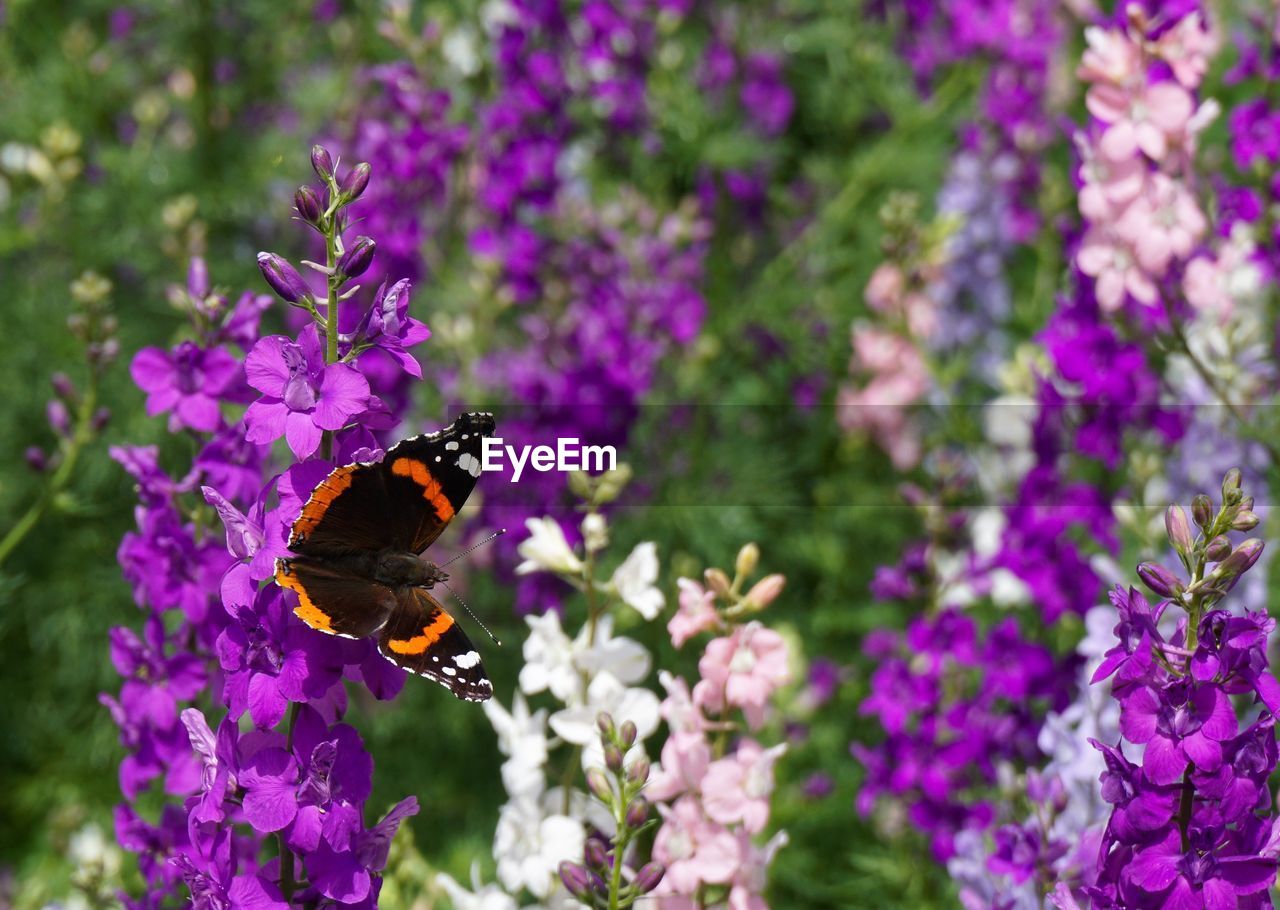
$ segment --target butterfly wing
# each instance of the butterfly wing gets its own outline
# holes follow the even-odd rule
[[[386,494],[392,505],[387,514],[391,533],[408,552],[420,553],[436,540],[463,505],[473,489],[481,470],[484,439],[494,434],[493,416],[486,413],[468,413],[457,418],[451,426],[439,432],[404,440],[390,448],[380,466]]]
[[[315,488],[292,527],[288,545],[294,553],[309,555],[329,554],[333,555],[362,550],[378,551],[390,545],[386,517],[392,508],[380,464],[374,463],[357,463],[337,467]]]
[[[395,606],[380,635],[379,648],[383,656],[398,666],[444,685],[458,698],[469,701],[485,701],[492,696],[493,688],[476,649],[448,612],[426,590],[419,588],[404,588],[397,591]]]
[[[373,634],[385,625],[397,604],[393,590],[350,573],[330,562],[299,557],[277,560],[275,579],[280,586],[298,593],[299,603],[294,612],[313,629],[350,638],[362,638]]]

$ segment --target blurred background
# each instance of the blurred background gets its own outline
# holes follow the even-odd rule
[[[765,569],[788,575],[788,589],[769,616],[805,658],[833,661],[843,682],[819,716],[794,716],[773,819],[792,839],[775,864],[770,903],[787,909],[850,906],[931,907],[954,901],[942,868],[919,861],[922,841],[885,839],[853,810],[860,774],[847,745],[868,733],[855,708],[867,694],[860,645],[867,631],[904,624],[897,606],[870,598],[867,583],[923,525],[899,494],[900,471],[864,434],[842,431],[833,408],[850,364],[849,324],[866,312],[862,289],[905,223],[931,216],[965,125],[979,117],[984,55],[948,61],[926,81],[907,57],[897,3],[806,0],[710,3],[426,3],[139,0],[131,3],[5,0],[0,6],[0,265],[3,282],[0,420],[0,643],[0,904],[34,908],[69,898],[72,836],[95,823],[110,841],[122,746],[99,695],[119,686],[108,656],[107,629],[142,623],[115,556],[133,521],[133,482],[107,452],[115,444],[156,444],[173,465],[192,457],[192,442],[146,414],[127,365],[141,346],[173,344],[186,325],[172,303],[193,256],[203,257],[215,288],[264,293],[256,252],[315,257],[310,237],[289,215],[313,141],[374,169],[362,227],[379,240],[381,275],[414,279],[413,313],[434,331],[419,353],[428,381],[411,389],[418,420],[397,435],[437,426],[449,404],[481,402],[524,414],[515,423],[568,421],[615,442],[635,473],[632,493],[611,517],[618,546],[657,540],[669,601],[676,577],[728,562],[746,540],[761,544]],[[412,683],[394,705],[360,704],[352,712],[377,762],[375,805],[415,792],[423,807],[411,832],[420,856],[465,882],[474,857],[487,858],[500,794],[493,733],[479,710]],[[513,583],[509,548],[478,557],[467,586],[469,604],[509,645],[485,654],[499,693],[515,685],[523,612],[559,595]],[[1003,319],[1015,340],[1043,322],[1062,263],[1057,246],[1032,239],[1004,257],[1004,279],[1019,307]],[[59,372],[106,411],[69,436],[52,379]],[[1072,205],[1061,144],[1038,191],[1046,222]],[[955,407],[926,431],[960,449],[982,437],[977,416]],[[502,29],[513,20],[569,73],[555,86]],[[557,381],[592,390],[599,405],[589,418],[538,411],[559,396]],[[695,655],[674,652],[657,628],[634,629],[668,669],[692,671]],[[563,490],[542,487],[511,506],[513,519],[564,505]],[[626,269],[622,301],[593,297],[591,281],[611,269]]]

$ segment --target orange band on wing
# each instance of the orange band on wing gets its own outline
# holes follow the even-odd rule
[[[324,632],[333,633],[332,620],[330,616],[316,606],[296,575],[290,574],[282,560],[277,567],[275,578],[279,586],[292,590],[298,594],[299,605],[294,609],[294,613],[310,627]]]
[[[437,515],[442,522],[448,522],[456,514],[453,505],[443,491],[442,485],[432,475],[426,464],[417,460],[402,457],[395,460],[391,466],[392,473],[398,476],[408,477],[423,488],[423,498],[429,501],[435,509]]]
[[[406,640],[393,639],[387,642],[387,647],[394,652],[400,654],[413,655],[422,654],[454,625],[454,621],[448,613],[440,611],[429,625],[423,627],[421,634]]]
[[[318,525],[332,502],[351,486],[357,465],[347,465],[336,468],[315,489],[291,529],[291,543],[308,534]]]

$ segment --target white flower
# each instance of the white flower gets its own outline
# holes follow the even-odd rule
[[[547,711],[542,709],[531,714],[523,695],[518,692],[514,695],[512,712],[508,712],[495,698],[484,703],[484,710],[498,736],[500,752],[510,757],[501,767],[504,788],[511,797],[537,798],[545,788],[544,766],[548,757],[545,723]]]
[[[541,616],[525,617],[531,633],[523,645],[524,664],[519,675],[519,688],[526,694],[548,691],[561,702],[574,704],[581,703],[583,684],[580,671],[574,663],[574,644],[562,630],[558,614],[550,612]]]
[[[520,543],[517,549],[524,561],[516,567],[516,574],[526,574],[538,571],[550,571],[558,574],[576,575],[582,572],[583,565],[569,545],[562,529],[553,517],[527,518],[526,523],[530,536]]]
[[[558,881],[557,870],[562,861],[580,858],[585,837],[581,822],[561,814],[544,815],[535,801],[519,799],[510,801],[502,807],[495,834],[494,847],[498,878],[509,892],[525,888],[539,898],[545,898],[553,889]]]
[[[626,559],[614,572],[611,583],[621,599],[648,620],[653,620],[661,611],[665,603],[663,594],[654,584],[658,577],[659,567],[655,544],[651,542],[642,542],[635,547]]]
[[[654,693],[644,688],[626,686],[610,673],[602,672],[593,679],[588,689],[586,705],[567,708],[552,715],[549,722],[552,729],[562,740],[583,747],[582,763],[584,768],[604,766],[603,749],[596,720],[601,712],[608,712],[619,725],[628,720],[637,726],[637,740],[625,758],[629,761],[643,754],[643,740],[655,732],[660,720],[659,701]]]
[[[476,862],[471,868],[472,890],[468,891],[448,875],[441,873],[436,875],[436,883],[448,894],[453,910],[517,910],[518,905],[515,899],[506,893],[496,884],[483,885],[479,876],[479,866]]]
[[[573,643],[572,661],[578,669],[593,676],[606,671],[625,684],[632,684],[643,680],[650,672],[651,658],[648,652],[642,645],[630,638],[612,635],[613,621],[611,616],[605,615],[597,621],[593,636],[589,627],[584,627]]]

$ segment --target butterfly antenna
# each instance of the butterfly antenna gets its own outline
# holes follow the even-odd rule
[[[441,565],[441,569],[466,556],[483,546],[489,543],[506,532],[505,527],[495,532],[483,540],[473,545],[464,551],[456,555]]]
[[[502,643],[475,614],[464,600],[448,584],[446,580],[440,582],[463,607],[472,620],[483,629],[490,638],[497,646],[501,647]]]

